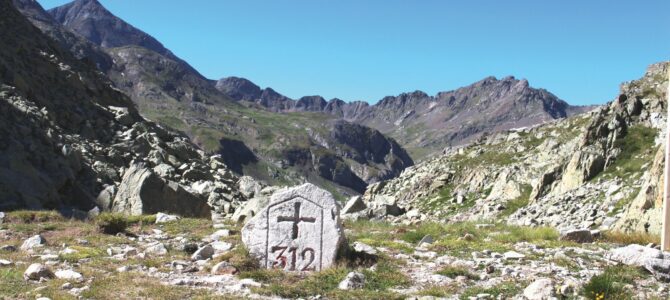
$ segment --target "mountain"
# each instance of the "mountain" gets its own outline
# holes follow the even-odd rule
[[[518,80],[510,76],[499,80],[494,77],[488,77],[471,85],[432,96],[420,91],[387,97],[372,106],[360,101],[348,103],[338,99],[327,101],[318,96],[303,97],[297,100],[292,100],[280,95],[267,98],[264,92],[270,88],[262,89],[247,79],[232,77],[224,78],[218,81],[216,87],[236,101],[250,101],[274,111],[321,111],[351,122],[371,127],[394,138],[412,153],[414,158],[420,159],[440,151],[446,147],[466,144],[485,134],[493,133],[513,128],[533,126],[588,111],[595,107],[572,106],[544,89],[531,88],[527,80]]]
[[[34,23],[47,23],[49,27],[85,38],[114,63],[104,71],[116,87],[131,97],[143,116],[184,132],[198,145],[208,152],[221,154],[226,164],[238,174],[247,174],[272,184],[294,184],[309,180],[340,194],[354,194],[362,192],[367,184],[397,175],[404,167],[414,164],[410,157],[392,140],[382,136],[384,140],[380,145],[363,144],[366,149],[351,147],[345,138],[350,138],[355,143],[370,136],[378,137],[381,133],[367,129],[355,131],[359,136],[337,134],[336,120],[328,115],[316,115],[301,111],[323,110],[325,105],[320,97],[305,97],[297,102],[296,114],[278,113],[264,109],[272,105],[284,112],[288,111],[289,100],[270,89],[259,91],[253,84],[232,78],[227,82],[217,82],[206,79],[185,62],[174,55],[155,39],[113,15],[98,2],[93,0],[78,0],[38,15],[34,12],[42,8],[30,0],[14,0],[19,4],[32,2],[33,10],[21,10]],[[216,87],[224,89],[230,86],[240,91],[239,97],[255,97],[260,93],[265,100],[264,107],[235,102]],[[369,160],[356,151],[378,153],[383,148],[387,156],[381,164],[379,160]],[[296,153],[310,157],[310,160],[295,159]]]
[[[377,207],[396,206],[394,212],[407,212],[395,218],[405,219],[422,218],[456,221],[469,220],[500,220],[511,224],[554,227],[563,230],[582,228],[660,233],[661,228],[662,192],[666,119],[669,61],[649,66],[643,78],[622,84],[620,95],[608,104],[589,113],[558,120],[531,128],[509,130],[487,136],[466,147],[448,149],[445,153],[407,169],[397,178],[368,186],[364,198],[371,209],[367,212],[370,216],[382,218],[387,216]]]
[[[129,97],[114,88],[112,82],[88,61],[79,59],[70,52],[73,48],[61,46],[62,40],[53,40],[44,34],[17,11],[9,0],[0,0],[0,38],[4,41],[0,51],[0,171],[0,210],[23,208],[36,209],[57,209],[68,215],[85,215],[88,210],[115,211],[130,214],[148,214],[160,212],[171,212],[186,216],[207,217],[230,212],[230,208],[246,200],[239,192],[238,180],[224,164],[220,156],[205,154],[180,133],[166,129],[143,118]]]

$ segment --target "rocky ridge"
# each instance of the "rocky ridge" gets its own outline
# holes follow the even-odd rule
[[[368,209],[357,213],[359,217],[387,217],[410,221],[430,219],[455,221],[499,218],[509,223],[534,226],[545,225],[565,230],[586,228],[595,229],[616,229],[657,233],[660,229],[661,194],[659,190],[663,161],[663,148],[660,143],[665,135],[665,96],[668,83],[667,72],[669,63],[659,63],[649,67],[643,78],[622,84],[620,96],[605,106],[589,113],[539,126],[517,129],[479,139],[473,145],[457,148],[447,148],[442,155],[407,169],[397,178],[369,186],[364,197]]]
[[[66,213],[109,210],[132,214],[153,213],[163,211],[193,216],[209,217],[213,206],[215,214],[226,214],[238,202],[246,199],[238,193],[238,178],[230,172],[219,156],[207,155],[190,142],[187,136],[166,129],[142,118],[129,98],[114,88],[111,82],[88,64],[77,59],[43,34],[18,13],[10,1],[3,0],[0,34],[6,47],[0,48],[0,112],[2,116],[0,147],[2,154],[0,162],[0,193],[2,197],[2,209],[28,208],[33,209],[58,209]]]
[[[100,68],[116,86],[133,100],[144,117],[184,132],[199,146],[209,153],[219,153],[236,174],[247,174],[271,184],[295,184],[310,181],[342,194],[354,194],[362,192],[367,184],[395,175],[412,162],[393,140],[389,139],[363,152],[379,152],[382,146],[390,145],[386,150],[392,163],[383,163],[358,159],[352,160],[347,157],[363,157],[350,145],[368,137],[347,135],[352,141],[330,138],[331,134],[340,138],[334,118],[323,115],[303,115],[294,116],[268,112],[234,102],[215,88],[215,83],[205,78],[185,62],[179,59],[152,37],[115,16],[95,0],[78,0],[46,12],[34,0],[14,0],[15,4],[30,21],[52,38],[57,40],[67,48],[75,48],[71,39],[60,39],[61,33],[77,37],[76,43],[83,43],[92,49],[78,57],[92,60],[106,67]],[[306,97],[301,105],[308,106],[319,101],[315,98]],[[267,90],[268,99],[274,97],[273,92]],[[301,158],[295,162],[296,151]],[[368,130],[358,130],[364,134]]]
[[[488,77],[471,85],[432,96],[420,91],[385,97],[373,105],[360,101],[348,102],[338,99],[326,100],[319,96],[309,96],[294,100],[279,94],[270,88],[262,89],[247,79],[235,77],[222,78],[215,86],[234,100],[254,103],[269,110],[279,112],[290,112],[301,111],[322,112],[351,122],[371,127],[398,140],[403,146],[410,150],[415,158],[424,158],[447,146],[455,146],[469,143],[485,133],[494,133],[514,128],[531,126],[575,115],[594,108],[589,106],[572,106],[545,90],[530,87],[527,80],[518,80],[511,76],[500,79]]]

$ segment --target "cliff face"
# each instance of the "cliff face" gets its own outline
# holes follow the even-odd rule
[[[0,36],[4,43],[0,50],[0,197],[0,209],[31,208],[59,209],[70,212],[74,209],[86,211],[95,207],[101,210],[111,210],[134,214],[168,211],[191,216],[209,216],[213,207],[215,213],[223,213],[224,202],[229,208],[244,199],[237,193],[237,180],[217,158],[206,155],[181,134],[167,130],[142,118],[130,99],[113,87],[112,83],[90,64],[78,59],[27,21],[8,0],[1,0],[0,5]],[[198,192],[192,187],[205,183],[212,188],[207,194]]]
[[[364,197],[371,207],[393,204],[409,212],[400,218],[415,218],[422,215],[428,218],[455,220],[501,218],[510,223],[528,225],[547,225],[559,228],[615,228],[659,233],[660,222],[663,146],[666,114],[667,72],[670,62],[651,65],[643,78],[622,84],[620,95],[607,105],[589,113],[530,128],[508,131],[480,139],[470,146],[448,149],[441,155],[407,169],[397,178],[369,186]]]

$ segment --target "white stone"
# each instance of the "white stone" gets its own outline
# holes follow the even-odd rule
[[[657,249],[645,247],[640,245],[632,244],[627,246],[613,249],[609,252],[608,257],[609,259],[628,265],[632,265],[637,266],[644,267],[647,261],[653,259],[661,259],[664,257],[663,252]]]
[[[72,270],[60,270],[55,272],[55,276],[60,279],[69,280],[82,281],[83,279],[83,275],[79,273]]]
[[[525,288],[523,294],[528,300],[546,300],[551,299],[554,295],[554,285],[551,279],[542,278],[544,279],[539,279],[535,281]]]
[[[214,255],[215,251],[214,247],[210,244],[209,244],[200,248],[192,255],[191,259],[195,261],[210,259]]]
[[[355,196],[350,198],[342,209],[342,214],[349,214],[358,212],[363,210],[367,208],[366,204],[363,201],[361,196]]]
[[[52,271],[46,266],[41,264],[35,263],[29,266],[24,273],[23,276],[25,280],[39,280],[42,278],[49,279],[54,277],[54,275]]]
[[[504,252],[503,256],[505,260],[519,260],[525,258],[525,255],[522,254],[514,251],[509,251],[505,253]]]
[[[4,222],[5,214],[4,212],[0,212],[0,224],[2,224]]]
[[[29,238],[24,241],[20,248],[22,250],[28,250],[32,249],[36,247],[40,247],[46,243],[46,240],[40,235],[36,235]]]
[[[257,258],[261,266],[268,268],[276,268],[288,271],[318,271],[332,266],[335,262],[337,253],[344,239],[344,235],[339,216],[339,205],[330,193],[311,184],[307,183],[293,188],[280,190],[271,196],[270,203],[251,219],[244,227],[242,231],[242,240],[253,256]]]
[[[214,250],[215,254],[223,253],[224,252],[228,251],[233,248],[233,245],[230,243],[219,241],[209,244],[211,245],[211,246]]]
[[[210,239],[214,241],[217,241],[223,237],[226,237],[232,235],[231,231],[227,229],[221,229],[219,230],[218,230],[209,236]]]
[[[151,245],[146,248],[145,251],[146,254],[156,255],[160,256],[165,255],[168,253],[167,249],[164,244],[160,243],[156,243],[156,244]]]
[[[179,216],[166,214],[160,212],[156,214],[156,219],[155,223],[157,224],[171,222],[179,220],[180,217]]]
[[[13,265],[13,263],[12,262],[8,260],[0,259],[0,267],[5,267]]]
[[[338,285],[338,289],[344,290],[359,289],[363,288],[365,284],[365,276],[363,273],[355,272],[351,272],[349,273],[348,273],[344,280],[341,281]]]
[[[352,246],[353,250],[360,253],[363,253],[371,255],[375,255],[377,254],[377,250],[374,248],[373,247],[361,242],[354,242]]]

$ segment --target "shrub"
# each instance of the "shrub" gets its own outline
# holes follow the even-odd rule
[[[125,232],[129,224],[127,217],[121,214],[115,213],[103,213],[96,218],[96,222],[98,227],[100,231],[106,234],[110,234],[114,235],[118,233],[122,233]]]
[[[584,286],[581,294],[589,299],[599,300],[606,299],[628,299],[632,298],[631,291],[627,290],[624,285],[629,284],[633,284],[635,279],[644,276],[640,268],[627,266],[613,266],[605,269],[603,273],[592,277]]]

